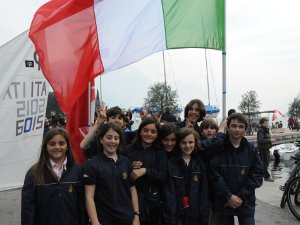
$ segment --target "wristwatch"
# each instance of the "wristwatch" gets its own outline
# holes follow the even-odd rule
[[[135,214],[134,215],[140,216],[142,214],[138,211],[133,213]]]

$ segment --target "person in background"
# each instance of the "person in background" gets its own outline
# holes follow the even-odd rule
[[[227,113],[227,117],[228,117],[232,114],[237,112],[236,111],[235,109],[229,109]]]
[[[271,176],[268,170],[270,158],[270,149],[272,146],[272,141],[271,136],[269,130],[269,122],[267,118],[264,118],[260,119],[260,127],[257,133],[257,146],[260,156],[262,163],[263,168],[264,178],[265,181],[274,182],[274,180]]]
[[[125,154],[130,160],[133,168],[131,176],[135,182],[139,198],[140,216],[140,223],[143,225],[160,225],[161,223],[162,206],[161,197],[161,190],[167,178],[167,156],[161,145],[159,138],[160,126],[159,122],[155,118],[149,117],[143,120],[139,126],[133,143],[127,146],[126,145]]]
[[[132,113],[130,108],[129,108],[126,113],[125,115],[128,119],[128,123],[127,126],[130,132],[132,129],[131,128],[134,122],[132,119]]]
[[[122,132],[120,127],[111,123],[106,123],[99,129],[97,137],[99,144],[99,154],[88,161],[83,168],[83,176],[86,200],[86,207],[92,225],[139,225],[139,211],[137,192],[133,182],[130,177],[132,170],[132,166],[128,158],[119,154],[120,148],[122,141]]]
[[[198,99],[193,99],[187,104],[184,111],[184,115],[185,119],[181,122],[176,123],[176,125],[180,128],[186,127],[190,127],[194,128],[200,135],[199,126],[197,123],[203,120],[206,114],[205,107],[202,101]]]
[[[167,123],[173,123],[177,122],[177,121],[176,117],[172,114],[171,115],[171,110],[169,106],[166,106],[164,109],[165,112],[162,115],[160,119],[160,122],[164,124]]]
[[[56,112],[55,111],[51,111],[50,116],[51,114],[51,123],[52,127],[56,127],[58,122],[58,117],[57,119]]]
[[[248,142],[244,136],[248,125],[247,120],[243,114],[239,113],[235,113],[227,118],[227,134],[222,145],[222,151],[215,155],[211,161],[212,178],[214,189],[213,210],[220,218],[220,225],[234,225],[234,216],[238,216],[239,224],[246,225],[254,225],[255,223],[254,217],[255,211],[255,189],[261,186],[263,181],[263,175],[261,163],[258,153],[253,144]]]
[[[168,124],[164,124],[161,126],[159,136],[163,146],[164,150],[165,150],[168,157],[168,158],[174,154],[176,145],[176,136],[178,129],[178,128],[175,124],[167,123]]]
[[[47,119],[49,118],[45,118],[44,123],[44,128],[43,137],[45,137],[46,133],[52,128],[49,120]]]
[[[51,128],[46,134],[43,140],[40,154],[38,162],[32,166],[26,174],[24,184],[22,188],[21,209],[21,225],[80,225],[88,225],[88,220],[84,205],[84,198],[82,178],[82,171],[80,166],[76,164],[73,158],[68,134],[62,128]]]
[[[124,119],[124,123],[122,128],[124,132],[129,132],[132,131],[128,128],[130,128],[129,121],[128,117],[125,116]]]
[[[168,194],[165,194],[166,204],[169,208],[169,210],[164,212],[171,212],[169,217],[164,217],[165,220],[170,219],[170,221],[165,221],[166,224],[187,225],[207,225],[209,218],[209,207],[208,190],[206,174],[204,163],[203,163],[199,154],[197,153],[200,149],[199,140],[199,136],[197,132],[190,128],[181,128],[178,132],[178,142],[175,154],[169,158],[168,165],[169,175]]]

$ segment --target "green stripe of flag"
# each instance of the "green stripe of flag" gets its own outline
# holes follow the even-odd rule
[[[221,50],[225,50],[225,0],[162,0],[166,37],[166,44],[168,49],[175,48],[205,48]]]

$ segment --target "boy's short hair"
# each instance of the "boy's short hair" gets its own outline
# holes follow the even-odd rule
[[[201,133],[202,133],[204,129],[209,129],[207,128],[215,129],[217,132],[219,128],[218,125],[214,119],[210,118],[206,118],[201,122],[199,130],[201,135]]]
[[[125,115],[121,108],[117,106],[114,107],[112,107],[108,109],[106,113],[107,119],[107,120],[111,117],[119,115],[123,118],[124,121]]]
[[[261,118],[260,120],[260,124],[262,124],[266,121],[268,121],[268,119],[266,118]]]
[[[230,115],[227,119],[227,126],[228,128],[232,120],[237,120],[239,122],[244,124],[245,125],[245,129],[246,131],[248,127],[248,123],[246,118],[244,114],[240,113],[234,113]]]

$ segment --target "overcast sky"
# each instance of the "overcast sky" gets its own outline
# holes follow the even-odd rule
[[[256,91],[261,104],[261,110],[270,110],[277,109],[284,113],[288,112],[288,106],[300,92],[300,0],[227,0],[227,21],[226,25],[227,45],[227,108],[237,108],[242,99],[241,95],[251,90]],[[162,53],[158,53],[122,69],[105,75],[102,77],[103,99],[109,106],[118,105],[125,108],[138,106],[142,105],[149,85],[159,81],[164,82],[164,71],[162,57]],[[184,49],[165,52],[167,81],[179,94],[180,104],[184,107],[191,98],[198,98],[208,104],[205,59],[205,53],[203,49]],[[47,1],[43,0],[12,0],[3,2],[0,8],[0,25],[1,29],[0,46],[29,28],[34,13],[37,8]],[[207,50],[210,82],[210,97],[212,105],[218,105],[222,109],[222,55],[220,51]],[[100,82],[98,78],[95,85],[99,86]]]

